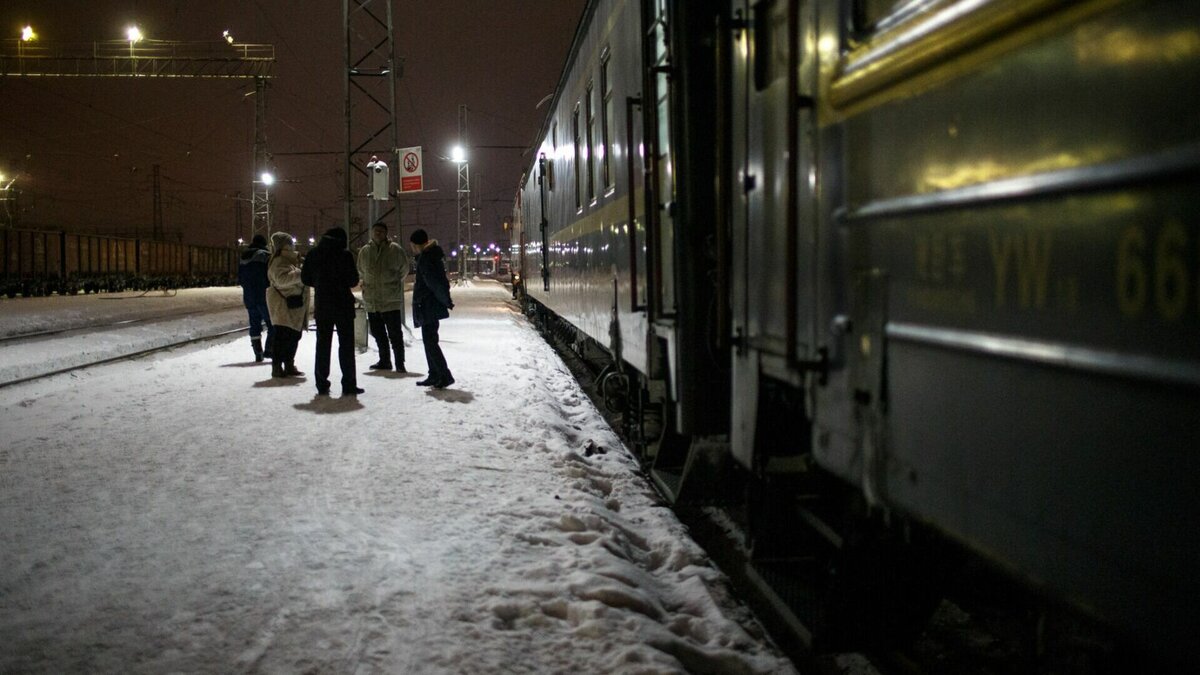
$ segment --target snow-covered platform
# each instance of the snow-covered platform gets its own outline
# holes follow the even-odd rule
[[[359,385],[367,391],[357,398],[317,397],[311,375],[315,337],[305,333],[297,363],[308,379],[272,380],[268,364],[254,364],[245,336],[0,389],[0,672],[641,673],[794,673],[745,609],[729,599],[723,578],[638,473],[636,464],[554,354],[510,303],[505,289],[491,283],[453,289],[457,308],[442,326],[442,345],[458,383],[441,392],[414,386],[426,369],[419,339],[407,347],[408,375],[367,371],[375,350],[358,356]]]

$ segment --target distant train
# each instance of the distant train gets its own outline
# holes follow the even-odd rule
[[[237,251],[231,248],[207,247],[143,239],[77,234],[59,231],[0,229],[0,258],[3,262],[0,278],[0,292],[9,297],[122,291],[132,289],[173,288],[235,284],[237,268]]]
[[[955,555],[969,552],[1051,601],[1098,620],[1136,650],[1174,664],[1193,661],[1200,591],[1200,227],[1200,3],[1160,1],[971,0],[592,0],[586,7],[514,211],[514,280],[532,313],[607,368],[600,385],[657,484],[677,502],[729,501],[747,510],[755,576],[767,586],[780,577],[808,576],[822,591],[805,625],[830,644],[916,624],[929,603],[918,589],[933,587]]]

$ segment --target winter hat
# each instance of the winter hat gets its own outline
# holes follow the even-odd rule
[[[288,233],[280,231],[272,234],[271,238],[273,250],[278,252],[288,248],[291,248],[293,244],[293,237]]]
[[[421,246],[428,242],[429,239],[425,229],[416,229],[410,236],[410,242],[419,246]]]
[[[328,230],[324,233],[324,236],[339,240],[344,243],[347,242],[347,235],[344,229],[340,227],[335,227]]]
[[[266,238],[261,234],[255,234],[252,239],[251,243],[251,247],[260,248],[266,248],[267,244]]]

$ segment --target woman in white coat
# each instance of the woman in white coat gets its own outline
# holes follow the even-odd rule
[[[301,280],[300,260],[294,248],[294,240],[290,234],[276,231],[271,238],[273,251],[268,266],[268,278],[270,285],[267,294],[267,304],[272,323],[276,327],[275,346],[272,359],[272,377],[297,377],[305,375],[296,369],[294,361],[302,331],[306,325],[309,305],[307,289]]]

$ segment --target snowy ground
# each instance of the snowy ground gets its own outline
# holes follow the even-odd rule
[[[458,384],[439,392],[413,386],[425,368],[419,340],[408,348],[409,375],[367,373],[375,353],[358,356],[360,398],[316,398],[312,379],[279,381],[251,360],[247,338],[189,348],[0,390],[0,672],[673,673],[792,673],[795,669],[763,636],[746,611],[728,600],[722,577],[636,471],[636,466],[549,347],[508,304],[502,287],[454,288],[456,310],[442,328],[443,347]],[[296,364],[311,373],[314,336],[307,333]]]
[[[84,339],[74,332],[0,345],[0,382],[7,382],[175,343],[184,339],[244,327],[247,320],[240,287],[185,289],[177,291],[130,292],[80,296],[60,296],[0,300],[0,337],[105,324],[107,328],[90,332]],[[161,320],[123,325],[146,317],[157,317]],[[190,313],[204,313],[198,316],[182,316]]]

